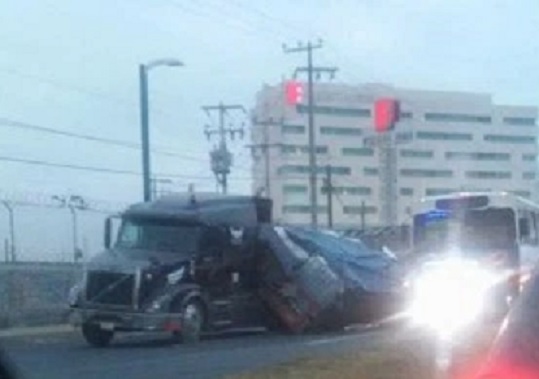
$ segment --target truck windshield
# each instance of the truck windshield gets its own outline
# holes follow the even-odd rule
[[[416,215],[414,219],[414,242],[415,250],[420,253],[442,253],[449,250],[458,250],[465,254],[483,254],[513,247],[516,240],[516,226],[514,212],[507,208],[491,208],[483,210],[469,210],[459,214],[433,212]]]
[[[147,219],[128,219],[123,221],[117,241],[116,246],[127,249],[143,249],[159,251],[189,253],[196,251],[200,238],[202,227],[197,225],[181,223],[173,220]]]

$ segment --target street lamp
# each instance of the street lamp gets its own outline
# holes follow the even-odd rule
[[[147,202],[151,200],[150,156],[149,145],[149,107],[148,84],[148,74],[151,69],[162,66],[175,67],[179,67],[184,66],[182,62],[176,59],[170,58],[164,58],[151,61],[145,64],[139,64],[140,95],[141,128],[142,150],[143,178],[143,187],[144,201]]]
[[[62,196],[62,197],[56,195],[52,197],[53,200],[58,201],[61,207],[67,207],[71,213],[72,223],[73,254],[73,259],[76,264],[82,257],[82,252],[78,246],[78,219],[77,210],[84,210],[89,208],[85,200],[80,196],[76,195],[72,195],[67,198]]]
[[[16,248],[15,235],[14,216],[14,212],[13,205],[9,202],[5,200],[2,200],[1,202],[7,210],[9,219],[9,227],[10,239],[9,252],[10,260],[14,262],[16,261]]]

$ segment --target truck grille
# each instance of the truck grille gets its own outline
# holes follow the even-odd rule
[[[98,304],[120,306],[133,306],[135,281],[135,274],[118,273],[102,271],[89,271],[87,275],[86,292],[86,300],[91,303]]]

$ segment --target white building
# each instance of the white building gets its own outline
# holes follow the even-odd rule
[[[359,227],[363,213],[366,226],[387,225],[387,217],[383,217],[382,210],[387,199],[382,194],[383,181],[380,148],[365,146],[366,138],[374,134],[372,108],[375,100],[382,97],[393,97],[401,102],[401,118],[394,131],[398,143],[395,150],[396,162],[393,167],[395,223],[406,223],[408,209],[412,202],[423,196],[462,190],[501,190],[514,192],[537,201],[538,195],[536,182],[537,160],[537,107],[496,105],[489,94],[414,90],[397,88],[385,85],[366,85],[358,86],[316,83],[315,88],[315,129],[318,173],[317,188],[319,225],[327,224],[327,200],[322,188],[325,166],[331,166],[334,187],[333,216],[335,227]],[[295,106],[286,104],[283,84],[272,86],[264,86],[257,95],[253,116],[252,142],[254,146],[268,145],[269,163],[266,167],[266,155],[263,148],[255,149],[253,190],[258,191],[266,187],[266,170],[269,170],[269,196],[273,198],[275,219],[289,223],[306,224],[310,223],[307,108],[305,102]]]

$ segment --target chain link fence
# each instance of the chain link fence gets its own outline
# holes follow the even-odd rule
[[[70,288],[82,278],[82,265],[67,263],[54,263],[42,262],[38,263],[20,262],[9,262],[0,265],[0,328],[20,326],[29,326],[60,323],[67,321],[68,307],[68,295]]]

